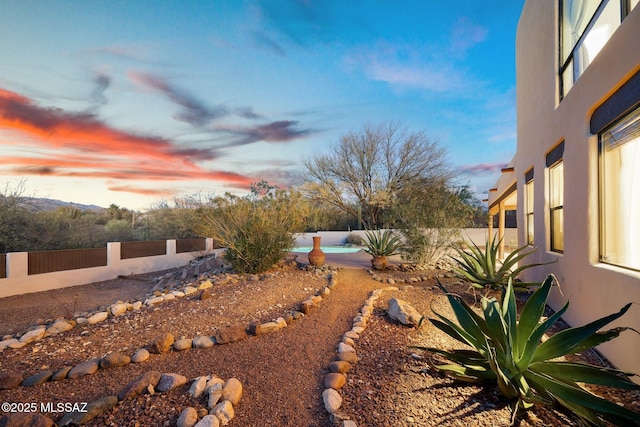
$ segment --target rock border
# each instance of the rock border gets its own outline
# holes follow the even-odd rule
[[[250,323],[248,327],[232,326],[217,331],[215,337],[197,336],[191,339],[183,338],[176,341],[171,333],[162,334],[146,346],[138,348],[131,357],[118,352],[111,352],[100,358],[89,359],[72,367],[67,366],[55,372],[46,370],[25,378],[17,372],[0,373],[0,389],[9,390],[21,386],[26,387],[35,386],[50,381],[59,381],[65,379],[73,379],[92,374],[101,369],[117,368],[132,363],[141,363],[149,359],[151,353],[160,354],[170,351],[182,351],[192,348],[206,348],[238,341],[247,337],[247,331],[254,336],[258,336],[275,332],[286,327],[294,321],[310,313],[336,286],[338,269],[326,265],[315,267],[297,264],[297,266],[320,274],[327,273],[327,286],[298,304],[297,310],[290,314],[279,317],[274,321],[262,323]],[[121,400],[148,392],[152,395],[162,378],[171,376],[173,385],[169,388],[160,387],[159,391],[166,391],[186,383],[186,379],[178,374],[160,374],[155,371],[149,371],[131,383],[116,396],[106,396],[88,404],[86,410],[66,413],[59,422],[59,426],[82,425],[110,410]],[[220,378],[216,376],[208,376],[204,391],[209,394],[210,414],[198,414],[192,406],[186,408],[180,413],[178,427],[198,427],[227,425],[234,415],[234,407],[241,397],[225,399],[224,386],[220,390],[221,395],[216,399],[211,397],[212,381]],[[196,287],[190,285],[184,286],[194,289],[179,296],[172,293],[176,299],[214,286],[209,277]],[[23,341],[24,344],[16,348],[22,348],[28,343],[37,341],[48,335],[40,334],[45,328],[37,328],[38,334],[31,334],[35,338]],[[167,299],[155,303],[151,297],[137,307],[138,310],[144,305],[151,307]],[[99,315],[100,321],[107,320],[109,313],[101,310],[91,316]],[[201,382],[203,377],[199,377],[193,380],[192,389],[199,389],[196,383]],[[193,419],[194,411],[200,420],[193,424],[186,422]],[[237,384],[232,388],[243,390],[239,380],[232,378]],[[135,389],[134,394],[129,395],[126,389]],[[112,308],[124,303],[117,302],[108,307]],[[197,399],[202,391],[193,394]],[[12,415],[6,414],[0,421]],[[113,317],[118,316],[110,310]],[[217,401],[222,396],[221,402]]]

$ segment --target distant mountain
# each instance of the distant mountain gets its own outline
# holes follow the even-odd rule
[[[45,211],[51,210],[55,210],[61,207],[66,207],[71,206],[83,211],[99,212],[105,210],[105,208],[100,206],[94,205],[89,205],[72,202],[67,202],[59,200],[54,199],[42,198],[30,198],[29,204],[38,210]]]

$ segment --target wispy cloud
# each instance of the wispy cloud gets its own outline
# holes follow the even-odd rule
[[[204,169],[197,163],[216,159],[217,153],[213,148],[183,147],[168,139],[151,135],[139,135],[114,128],[102,122],[95,115],[71,113],[55,108],[42,108],[31,100],[16,93],[0,89],[0,128],[7,129],[27,137],[18,140],[8,139],[4,143],[24,145],[25,142],[40,147],[42,155],[29,157],[23,156],[3,157],[0,172],[15,175],[36,175],[118,179],[122,180],[185,181],[196,179],[221,181],[232,185],[247,185],[255,180],[239,173]],[[57,155],[49,154],[56,149]]]
[[[395,88],[403,90],[410,89],[416,89],[439,93],[450,92],[460,92],[472,84],[472,79],[463,72],[461,68],[447,58],[432,53],[432,49],[424,46],[414,46],[409,44],[381,41],[372,46],[360,46],[346,55],[345,62],[348,68],[361,71],[369,80],[384,82]]]
[[[508,166],[508,163],[480,163],[482,164],[469,165],[461,166],[458,171],[463,174],[474,176],[484,175],[489,174],[493,174]]]
[[[253,41],[256,46],[262,48],[266,48],[272,52],[280,56],[286,56],[286,53],[282,46],[264,32],[262,31],[252,31],[251,36]]]
[[[488,33],[488,30],[484,27],[475,23],[468,17],[462,16],[455,22],[451,32],[449,50],[451,54],[457,57],[464,57],[469,49],[470,49],[476,45],[485,41]]]
[[[159,92],[167,96],[173,102],[182,107],[182,111],[175,116],[176,119],[196,126],[203,126],[207,125],[212,121],[229,113],[226,107],[222,106],[214,107],[209,107],[188,93],[172,85],[165,79],[159,76],[130,70],[128,74],[131,80],[145,87]]]
[[[306,137],[312,134],[314,131],[310,129],[297,129],[298,121],[283,120],[268,123],[268,124],[250,127],[242,126],[218,126],[217,129],[225,131],[238,136],[238,139],[229,145],[244,145],[262,141],[265,142],[288,142],[297,139]]]

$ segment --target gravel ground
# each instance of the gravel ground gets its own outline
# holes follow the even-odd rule
[[[330,362],[336,359],[338,343],[372,290],[386,286],[375,280],[362,268],[344,268],[337,273],[337,285],[313,311],[280,331],[206,349],[194,349],[151,356],[148,361],[105,370],[83,377],[0,391],[0,402],[87,402],[118,393],[133,379],[150,370],[185,375],[189,380],[202,375],[214,374],[224,378],[237,377],[245,390],[230,426],[332,426],[322,403],[323,382]],[[435,280],[417,282],[410,288],[382,293],[366,330],[355,344],[359,359],[348,374],[347,384],[341,391],[343,398],[342,411],[360,426],[510,425],[510,404],[493,389],[458,384],[429,368],[426,355],[408,347],[412,345],[434,345],[449,347],[455,343],[436,329],[424,326],[418,330],[399,325],[386,316],[386,302],[393,297],[403,298],[422,313],[429,314],[431,309],[447,314],[448,305],[441,292],[434,290]],[[287,266],[259,278],[237,277],[211,288],[211,298],[202,301],[195,295],[144,308],[94,325],[81,325],[58,336],[48,337],[19,350],[5,349],[0,358],[0,372],[19,371],[26,377],[47,369],[55,371],[116,350],[129,355],[163,333],[170,331],[176,338],[215,334],[216,330],[231,325],[248,326],[250,322],[265,322],[290,313],[300,302],[324,288],[328,282],[326,272],[312,272]],[[188,406],[203,409],[206,403],[203,399],[196,400],[188,394],[189,383],[165,393],[148,394],[119,402],[114,409],[93,420],[91,426],[173,426],[182,410]],[[554,410],[537,408],[515,424],[522,426],[577,425],[575,418]],[[26,296],[32,306],[29,312],[30,323],[50,317],[51,307],[66,306],[61,292],[57,299]],[[24,329],[24,307],[13,298],[14,314],[1,299],[0,324],[4,331]],[[637,411],[640,396],[636,393],[614,393],[607,396]],[[90,286],[70,288],[84,303],[95,295]],[[384,274],[398,281],[412,274],[395,272]],[[134,291],[137,295],[150,287],[145,281],[132,280],[141,287]],[[598,360],[594,353],[577,356],[581,360]],[[450,284],[453,291],[466,292],[466,286]],[[62,413],[43,413],[57,422]],[[96,305],[107,304],[110,297],[105,295]]]

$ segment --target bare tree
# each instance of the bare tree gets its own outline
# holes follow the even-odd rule
[[[308,180],[302,188],[307,195],[318,202],[332,205],[349,214],[361,218],[367,228],[379,228],[382,224],[382,214],[385,209],[398,203],[399,194],[406,194],[410,189],[434,182],[445,182],[452,178],[452,171],[446,159],[446,151],[437,141],[428,137],[422,132],[410,132],[398,123],[363,126],[362,131],[349,133],[342,137],[337,145],[333,146],[328,153],[318,155],[304,162],[309,174]]]

